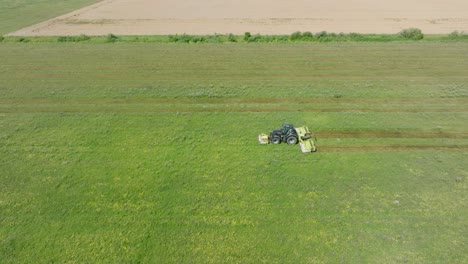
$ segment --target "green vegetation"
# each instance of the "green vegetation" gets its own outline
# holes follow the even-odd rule
[[[88,36],[83,34],[79,36],[63,36],[57,37],[57,42],[78,42],[89,41],[91,38]]]
[[[118,40],[118,37],[116,35],[112,34],[108,34],[106,37],[106,42],[114,42]]]
[[[249,44],[216,44],[192,45],[129,43],[119,36],[113,44],[95,45],[92,38],[75,43],[58,42],[40,43],[28,38],[29,43],[11,43],[7,37],[0,46],[0,255],[3,263],[85,262],[130,263],[219,263],[224,262],[247,263],[401,263],[462,263],[468,260],[466,218],[468,126],[468,43],[418,41],[383,43],[297,43],[293,45]],[[260,146],[256,141],[257,134],[275,129],[287,122],[308,126],[317,132],[319,153],[303,155],[297,146]]]
[[[400,36],[407,39],[418,40],[420,40],[424,38],[424,35],[420,29],[414,28],[408,28],[410,29],[405,29],[400,32],[399,35]]]
[[[347,34],[343,33],[329,33],[325,31],[318,32],[314,34],[310,32],[295,32],[290,35],[263,35],[257,34],[253,35],[248,32],[241,36],[230,34],[198,35],[186,35],[188,34],[176,35],[132,36],[118,36],[113,34],[109,34],[105,36],[85,36],[87,35],[73,36],[43,37],[5,37],[3,41],[6,43],[27,42],[41,43],[62,42],[114,43],[112,42],[136,43],[184,43],[188,44],[207,43],[230,43],[234,42],[245,43],[294,43],[301,42],[305,43],[328,42],[410,42],[418,41],[429,42],[464,42],[468,41],[468,35],[462,32],[455,31],[446,35],[433,35],[425,36],[419,31],[405,30],[397,34],[367,34],[351,33]]]
[[[2,0],[0,3],[0,36],[20,29],[67,13],[99,1],[96,0],[69,0],[65,1],[49,0]]]

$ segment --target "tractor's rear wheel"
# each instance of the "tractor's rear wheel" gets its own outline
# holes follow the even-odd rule
[[[292,145],[297,144],[298,140],[296,137],[292,136],[290,137],[288,137],[286,141],[287,141],[287,144]]]
[[[272,137],[271,140],[272,144],[280,144],[281,143],[281,139],[278,137]]]

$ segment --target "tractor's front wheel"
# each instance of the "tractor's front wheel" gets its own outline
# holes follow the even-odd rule
[[[271,139],[271,143],[274,144],[280,144],[281,143],[281,139],[278,137],[272,137]]]
[[[298,140],[296,137],[292,136],[290,137],[288,137],[286,141],[287,141],[287,144],[292,145],[297,144]]]

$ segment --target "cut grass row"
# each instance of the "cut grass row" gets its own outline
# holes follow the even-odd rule
[[[66,99],[107,98],[111,99],[154,98],[216,99],[231,98],[399,98],[409,99],[414,98],[467,98],[468,43],[347,43],[276,45],[261,44],[245,45],[236,44],[230,45],[209,44],[199,45],[138,44],[122,43],[115,45],[73,44],[46,43],[35,45],[1,44],[0,49],[2,60],[0,67],[2,99]]]
[[[192,99],[150,100],[131,100],[66,100],[62,99],[48,100],[27,100],[23,101],[13,100],[0,100],[2,104],[0,108],[0,112],[7,113],[42,112],[151,112],[167,113],[208,112],[317,112],[321,113],[332,112],[360,112],[364,113],[368,112],[399,113],[468,113],[467,104],[468,100],[452,100],[442,99],[428,101],[436,103],[423,103],[427,100],[413,100],[412,104],[400,104],[395,99],[396,103],[389,103],[389,100],[375,100],[372,104],[368,99],[360,103],[358,99],[350,103],[346,99],[340,100],[326,100],[330,103],[321,103],[320,100],[314,100],[310,103],[301,102],[299,98],[295,104],[295,98],[290,98],[288,103],[283,103],[277,100],[273,100],[268,102],[263,99],[257,101],[265,101],[262,103],[252,103],[256,100],[228,100],[206,99],[202,100]]]

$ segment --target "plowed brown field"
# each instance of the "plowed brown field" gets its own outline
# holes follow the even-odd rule
[[[316,32],[324,30],[331,32],[386,33],[395,33],[405,28],[416,27],[429,34],[445,34],[456,30],[468,32],[468,0],[415,0],[411,1],[397,0],[392,1],[372,0],[358,0],[354,1],[338,0],[327,1],[277,0],[258,0],[218,1],[212,0],[190,1],[180,0],[164,1],[142,0],[106,0],[45,22],[12,33],[9,35],[34,36],[77,35],[104,35],[110,33],[121,35],[142,35],[191,34],[203,34],[226,33],[242,34],[247,31],[254,33],[269,34],[289,34],[296,31],[307,31]]]

